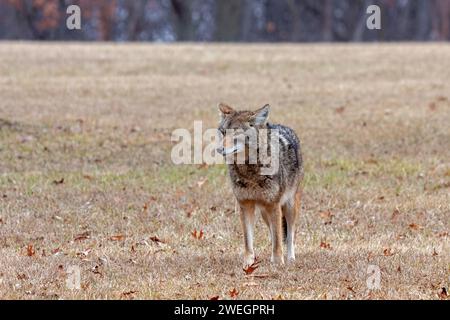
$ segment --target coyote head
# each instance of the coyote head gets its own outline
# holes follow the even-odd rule
[[[225,104],[221,103],[218,106],[220,113],[220,123],[218,129],[221,135],[222,139],[216,151],[225,156],[233,154],[239,154],[243,152],[248,156],[252,151],[258,148],[257,138],[259,133],[259,130],[266,127],[270,107],[268,104],[255,111],[237,111]]]

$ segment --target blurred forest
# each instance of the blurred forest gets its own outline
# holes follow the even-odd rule
[[[409,40],[413,41],[450,40],[450,0],[127,0],[0,0],[0,39],[116,41],[219,41],[264,42],[363,41],[394,41]],[[66,26],[66,8],[72,4],[80,5],[81,11],[81,30],[69,30]],[[372,4],[380,5],[382,30],[367,30],[366,25],[367,14],[366,8]]]

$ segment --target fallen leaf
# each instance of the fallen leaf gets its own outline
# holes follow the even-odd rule
[[[352,288],[354,287],[348,286],[347,285],[347,290],[348,290],[356,294],[356,291]]]
[[[397,240],[402,240],[406,238],[406,235],[404,234],[398,234],[396,237]]]
[[[342,107],[335,108],[335,112],[339,114],[342,114],[345,110],[345,106],[340,106]]]
[[[435,248],[433,248],[433,251],[432,256],[438,256],[438,253],[437,253]]]
[[[324,223],[325,225],[330,224],[332,223],[332,219],[334,216],[334,214],[329,210],[325,211],[323,211],[319,213],[320,216],[324,221],[325,219]]]
[[[134,294],[138,292],[139,291],[129,290],[131,291],[124,292],[123,291],[122,296],[126,297]]]
[[[395,220],[400,214],[400,210],[397,208],[395,209],[394,210],[391,216],[391,220]]]
[[[237,288],[233,288],[233,289],[229,291],[230,297],[232,298],[237,297],[239,293],[236,289]]]
[[[421,229],[421,226],[415,223],[411,223],[410,225],[409,223],[409,228],[413,230],[417,230]]]
[[[30,257],[35,255],[35,251],[32,244],[29,244],[27,247],[27,256],[29,256]]]
[[[59,179],[61,180],[53,180],[52,183],[56,185],[63,184],[64,182],[64,178]]]
[[[243,272],[244,271],[246,275],[249,275],[253,273],[259,266],[259,261],[257,261],[255,260],[252,264],[244,268],[243,267]]]
[[[444,287],[442,287],[439,293],[439,298],[442,299],[447,299],[448,297],[448,293],[446,288]]]
[[[353,217],[353,218],[347,221],[346,221],[345,225],[347,226],[345,227],[351,228],[355,227],[359,222],[359,220]]]
[[[125,239],[125,236],[121,234],[117,235],[114,235],[109,238],[112,241],[121,241]]]
[[[78,252],[77,255],[78,256],[82,258],[84,258],[88,256],[88,254],[93,250],[89,248],[89,249],[86,250],[81,252]]]
[[[57,215],[54,215],[52,218],[58,221],[63,221],[65,220],[61,217]]]
[[[17,274],[17,278],[20,280],[24,280],[28,279],[28,276],[27,275],[23,273],[24,274]]]
[[[244,286],[249,287],[259,286],[260,284],[256,282],[252,281],[253,282],[247,282],[243,283]]]
[[[95,274],[97,274],[101,276],[102,278],[103,274],[100,272],[99,268],[101,268],[97,265],[96,265],[90,270]]]
[[[88,231],[84,232],[75,236],[74,241],[80,241],[85,240],[89,238],[90,238],[90,233],[91,232]]]
[[[150,240],[156,243],[166,243],[160,239],[156,236],[152,236],[151,235]]]
[[[140,132],[141,130],[142,129],[138,126],[133,126],[130,130],[131,133]]]
[[[219,300],[219,296],[214,296],[209,299],[210,300]]]
[[[392,248],[387,248],[383,250],[384,257],[385,256],[393,256],[394,254],[391,249]]]
[[[199,232],[195,229],[192,233],[191,231],[192,236],[197,239],[199,240],[203,238],[204,233],[202,229]]]
[[[450,182],[444,182],[439,184],[438,184],[433,187],[432,190],[435,191],[442,189],[449,188],[450,188]]]
[[[328,243],[324,241],[321,241],[320,246],[322,248],[327,249],[331,249],[331,245]]]
[[[367,164],[373,164],[375,165],[379,163],[379,161],[377,159],[373,158],[369,158],[363,161]]]

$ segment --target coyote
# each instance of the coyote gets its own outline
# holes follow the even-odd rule
[[[237,201],[236,207],[240,212],[240,216],[243,227],[245,244],[244,267],[255,263],[255,256],[253,246],[253,232],[255,221],[255,209],[259,209],[265,222],[269,228],[269,232],[272,244],[271,262],[275,264],[284,264],[282,244],[284,239],[287,244],[287,258],[289,262],[295,260],[294,240],[296,219],[300,210],[301,194],[300,182],[303,178],[303,163],[299,140],[294,131],[286,126],[270,124],[268,118],[270,106],[266,105],[255,111],[237,111],[222,102],[218,106],[220,113],[220,123],[218,129],[223,138],[216,151],[228,158],[232,157],[232,161],[227,161],[229,174],[234,195]],[[274,152],[272,143],[267,144],[269,157],[278,156],[277,169],[275,173],[271,175],[261,174],[265,166],[259,160],[255,163],[250,162],[248,154],[254,151],[259,156],[262,151],[259,142],[255,145],[242,138],[242,131],[257,133],[265,132],[274,141],[278,143],[278,155]],[[239,162],[235,160],[243,153],[243,161]]]

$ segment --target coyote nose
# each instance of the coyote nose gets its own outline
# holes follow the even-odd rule
[[[218,153],[223,155],[224,153],[224,148],[222,147],[218,147],[216,150]]]

